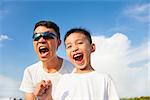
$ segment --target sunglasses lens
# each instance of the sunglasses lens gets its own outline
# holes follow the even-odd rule
[[[37,33],[33,35],[33,39],[34,41],[38,41],[40,39],[41,35]]]
[[[44,32],[40,34],[39,33],[35,33],[33,36],[33,40],[36,41],[37,41],[42,37],[45,39],[53,39],[57,36],[53,33],[48,32]]]
[[[44,39],[54,39],[55,37],[56,36],[52,33],[46,32],[42,35]]]

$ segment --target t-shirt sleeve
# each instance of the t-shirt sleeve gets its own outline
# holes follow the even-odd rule
[[[118,95],[114,84],[110,76],[107,76],[108,84],[108,88],[107,86],[108,90],[108,100],[120,100]]]
[[[19,89],[24,92],[29,93],[33,93],[34,89],[34,86],[33,85],[31,73],[27,67],[24,72],[23,79],[22,81]]]

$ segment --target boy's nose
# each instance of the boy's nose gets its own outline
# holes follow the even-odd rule
[[[78,48],[77,46],[74,46],[72,51],[75,52],[79,49]]]

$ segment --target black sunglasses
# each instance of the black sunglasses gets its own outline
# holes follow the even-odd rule
[[[42,33],[34,33],[32,38],[33,38],[34,41],[38,41],[42,36],[44,39],[55,39],[53,38],[57,37],[54,33],[50,32],[44,32]]]

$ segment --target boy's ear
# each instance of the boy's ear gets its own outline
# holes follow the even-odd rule
[[[91,52],[94,52],[96,48],[96,47],[94,43],[92,43],[91,46]]]

